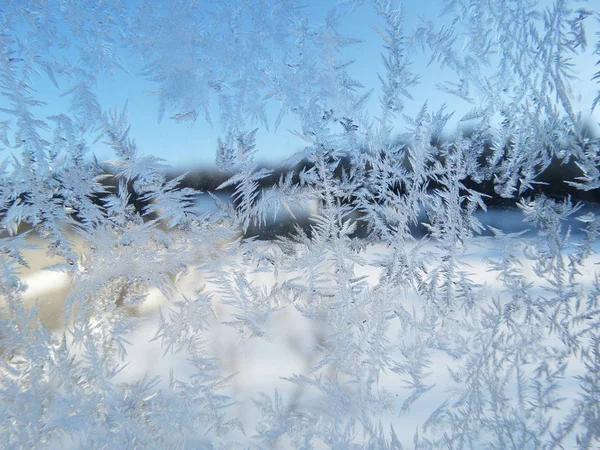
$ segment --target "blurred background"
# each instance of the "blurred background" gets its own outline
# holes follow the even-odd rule
[[[161,157],[169,168],[164,169],[169,180],[187,172],[181,186],[197,189],[196,202],[204,212],[216,211],[216,205],[209,192],[225,202],[231,202],[232,188],[217,190],[233,173],[217,169],[215,156],[219,140],[225,134],[219,120],[221,107],[215,99],[208,107],[212,121],[205,120],[202,114],[193,121],[184,121],[173,111],[162,114],[157,94],[162,83],[146,75],[147,69],[139,59],[125,52],[119,68],[106,67],[99,71],[92,87],[103,111],[126,108],[130,126],[129,136],[135,140],[140,154]],[[222,325],[232,314],[216,299],[216,321],[208,337],[213,353],[221,358],[224,374],[241,372],[232,382],[240,418],[251,425],[253,407],[250,397],[261,391],[270,391],[275,387],[292,390],[280,377],[293,373],[307,374],[315,363],[314,349],[320,342],[322,330],[305,320],[291,308],[275,315],[268,328],[272,338],[249,344],[241,343],[234,329]],[[339,32],[356,40],[339,51],[350,75],[360,83],[356,87],[357,97],[372,90],[365,106],[365,115],[374,118],[379,114],[381,85],[378,75],[386,71],[381,55],[384,43],[377,31],[385,26],[369,4],[356,1],[346,6],[347,13],[340,22]],[[310,169],[311,164],[306,159],[298,163],[291,157],[304,149],[307,144],[295,132],[302,127],[294,113],[284,115],[278,128],[273,126],[279,113],[279,103],[275,99],[267,101],[266,125],[249,117],[250,128],[256,126],[257,165],[273,172],[261,181],[261,187],[267,189],[275,184],[282,174]],[[426,101],[429,111],[437,111],[444,104],[448,112],[455,112],[436,145],[441,145],[458,131],[468,137],[474,129],[471,122],[460,119],[473,107],[469,103],[437,89],[438,82],[456,78],[436,64],[429,66],[429,57],[416,50],[408,55],[412,62],[410,70],[419,76],[419,83],[410,90],[411,97],[405,100],[403,113],[414,118]],[[28,287],[25,296],[28,305],[38,304],[40,318],[52,331],[61,332],[64,325],[60,314],[62,303],[69,289],[69,279],[66,273],[42,270],[60,261],[47,255],[47,244],[33,233],[27,239],[38,248],[24,252],[30,267],[23,270],[22,277]],[[139,379],[149,370],[168,378],[168,368],[177,365],[185,372],[185,355],[178,355],[179,360],[163,358],[159,342],[149,342],[156,330],[158,308],[168,308],[168,303],[160,292],[152,290],[143,305],[131,312],[149,320],[129,338],[135,347],[128,358],[135,363],[121,376]],[[555,160],[541,175],[531,195],[545,195],[560,201],[570,196],[574,202],[585,202],[581,213],[598,210],[599,194],[572,189],[564,181],[575,181],[581,172],[575,163]],[[592,139],[599,137],[600,107],[592,112],[589,106],[598,92],[598,84],[591,80],[598,69],[593,59],[578,58],[573,61],[577,78],[573,82],[575,108],[582,111],[586,134]],[[476,214],[484,226],[491,225],[509,233],[526,229],[513,199],[505,199],[494,193],[493,180],[481,183],[465,179],[467,186],[487,195],[488,212]],[[33,96],[45,103],[31,108],[38,118],[44,118],[68,111],[71,106],[69,95],[72,80],[65,76],[49,77],[44,73],[32,75]],[[283,209],[261,229],[253,226],[238,235],[257,238],[266,248],[276,237],[291,233],[295,224],[310,231],[310,215],[317,212],[316,200],[293,210],[294,217]],[[405,33],[409,37],[420,23],[420,17],[434,18],[438,26],[453,26],[443,17],[431,17],[431,10],[440,10],[443,2],[403,1]],[[499,285],[491,273],[486,272],[483,262],[489,255],[491,246],[483,244],[467,258],[478,282],[488,282],[492,288]],[[109,173],[113,170],[108,162],[116,156],[100,135],[98,140],[90,139],[86,159],[95,159]],[[201,271],[193,270],[176,282],[180,295],[194,295],[195,290],[210,283]],[[328,11],[337,1],[307,1],[306,15],[313,24],[328,21]],[[249,270],[247,276],[250,282],[267,289],[273,284],[273,275]],[[419,415],[426,417],[428,412],[422,410],[401,421],[410,436],[412,424],[420,422]],[[33,39],[36,21],[24,25],[22,36],[24,40]],[[414,237],[424,236],[426,217],[423,212],[421,222],[412,229]],[[357,268],[358,274],[377,279],[377,268]],[[397,137],[403,132],[404,116],[399,114],[393,124]],[[349,162],[343,158],[334,174],[339,177]],[[111,191],[117,188],[114,177],[102,180]],[[589,36],[595,36],[599,25],[590,20]],[[356,239],[365,237],[365,229],[359,226],[356,232]],[[9,159],[14,150],[5,148],[0,156]],[[0,105],[0,121],[11,119],[1,109],[7,105]],[[140,209],[143,204],[132,192],[134,204]],[[580,225],[573,219],[569,224],[576,233]],[[76,57],[74,50],[64,50],[65,57]],[[406,142],[399,136],[396,144],[400,149]],[[182,65],[198,65],[199,61],[184,61]],[[66,25],[59,32],[69,35]],[[177,56],[178,46],[169,48]],[[360,219],[361,211],[355,211],[355,219]],[[289,392],[291,399],[301,394]],[[444,387],[444,379],[439,379],[439,386]],[[223,262],[234,266],[236,260]],[[428,189],[437,189],[433,181]],[[47,141],[53,142],[48,130]],[[174,86],[182,91],[187,86]],[[481,236],[490,236],[485,229]],[[493,142],[487,142],[488,152]]]
[[[178,114],[162,113],[157,94],[162,81],[146,75],[147,69],[139,58],[124,51],[119,67],[105,67],[97,73],[92,87],[103,111],[126,108],[130,127],[129,136],[135,140],[140,154],[157,156],[165,160],[167,178],[172,179],[187,173],[181,185],[199,190],[196,201],[204,212],[217,210],[210,192],[223,201],[231,201],[232,188],[216,190],[232,173],[218,169],[215,159],[219,138],[223,138],[224,131],[220,125],[220,106],[216,100],[210,103],[207,113],[213,118],[210,122],[201,115],[192,121],[181,121]],[[341,59],[348,62],[347,71],[359,83],[356,87],[357,97],[372,90],[365,106],[365,115],[376,118],[380,107],[381,83],[377,75],[386,73],[382,53],[385,44],[378,31],[386,27],[369,2],[350,2],[345,6],[336,1],[307,2],[304,12],[311,23],[318,24],[331,20],[328,11],[337,3],[343,14],[338,24],[339,32],[350,38],[349,45],[339,49]],[[447,112],[455,112],[441,136],[440,145],[458,130],[466,137],[474,130],[472,123],[460,119],[473,107],[468,102],[437,89],[438,82],[455,78],[450,71],[430,63],[429,57],[416,48],[407,55],[411,61],[410,71],[418,75],[419,83],[411,88],[411,98],[405,99],[403,114],[395,118],[394,128],[398,136],[403,132],[404,116],[414,117],[427,101],[428,111],[436,111],[444,104]],[[256,126],[257,165],[272,170],[272,174],[261,181],[261,187],[267,189],[279,180],[281,175],[290,171],[299,172],[310,167],[310,162],[289,163],[291,156],[302,151],[306,144],[295,132],[302,127],[294,114],[286,113],[277,129],[273,125],[279,112],[279,103],[274,99],[267,102],[266,125],[248,118],[249,124]],[[554,161],[539,178],[532,195],[543,194],[558,200],[571,196],[573,201],[584,201],[589,209],[595,209],[599,200],[593,191],[581,191],[570,188],[563,180],[575,180],[581,173],[575,163]],[[582,111],[586,134],[591,138],[599,137],[600,107],[592,112],[589,107],[599,88],[592,79],[597,69],[592,58],[576,58],[572,61],[577,75],[572,84],[575,108]],[[72,106],[68,93],[73,88],[70,77],[63,76],[48,77],[46,73],[32,74],[32,86],[35,97],[45,103],[31,108],[38,117],[45,118],[67,110]],[[491,196],[486,201],[491,210],[479,217],[484,226],[490,224],[509,232],[523,229],[513,200],[495,195],[493,182],[476,183],[466,179],[468,186]],[[62,277],[60,282],[40,269],[51,262],[45,258],[43,247],[28,255],[33,264],[26,278],[29,286],[28,297],[42,300],[51,293],[58,298],[65,293],[67,279]],[[307,231],[310,227],[310,216],[318,206],[314,203],[294,212],[295,218],[283,210],[263,228],[250,227],[245,234],[267,241],[290,232],[296,222]],[[431,10],[442,10],[443,2],[402,1],[404,33],[408,41],[424,18],[434,20],[438,26],[453,26],[444,16],[432,17]],[[116,156],[100,135],[99,140],[90,140],[86,159],[94,158],[110,173],[109,161]],[[74,42],[74,46],[63,51],[66,58],[75,58],[86,43]],[[34,39],[36,23],[23,24],[22,39]],[[590,38],[599,32],[598,24],[588,20]],[[426,228],[421,224],[414,227],[414,236],[423,236]],[[59,24],[58,33],[68,37],[70,32],[66,24]],[[8,159],[14,150],[6,147],[0,155]],[[110,178],[103,181],[111,189],[116,188],[115,180]],[[348,162],[343,159],[336,173],[338,177]],[[359,226],[356,237],[363,237],[365,230]],[[10,117],[0,111],[0,121]],[[183,64],[196,65],[197,61],[184,61]],[[397,146],[402,147],[405,143],[398,137]],[[172,51],[177,57],[178,48],[173,46]],[[359,219],[361,212],[355,211],[355,216]],[[429,189],[436,189],[433,182]]]

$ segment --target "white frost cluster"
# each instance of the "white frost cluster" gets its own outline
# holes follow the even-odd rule
[[[393,0],[335,1],[321,24],[295,0],[190,0],[127,2],[115,0],[4,0],[0,6],[0,144],[5,156],[0,164],[0,445],[6,449],[77,448],[520,449],[591,449],[600,447],[600,288],[596,268],[600,222],[592,203],[600,186],[600,140],[588,126],[572,88],[580,60],[600,60],[600,36],[592,31],[600,19],[597,3],[577,0],[443,0],[443,20],[424,18],[408,34],[401,5]],[[131,134],[126,107],[108,111],[96,92],[99,74],[123,71],[126,58],[144,66],[141,76],[157,85],[158,116],[193,125],[200,119],[222,129],[215,162],[228,178],[212,193],[216,209],[206,212],[184,176],[168,178],[163,160],[140,152]],[[378,86],[361,86],[344,51],[359,41],[341,32],[361,14],[376,16],[383,60]],[[257,161],[256,129],[277,128],[285,117],[294,117],[306,145],[278,179]],[[26,295],[34,243],[53,261],[43,268],[63,273],[64,304],[52,329]],[[452,114],[446,107],[431,111],[425,98],[413,98],[419,79],[413,61],[430,57],[430,71],[439,70],[438,89],[471,109],[449,133]],[[41,78],[53,84],[71,104],[40,118],[35,83]],[[296,223],[294,229],[265,243],[248,231],[267,228],[279,213]],[[271,370],[281,375],[275,386],[260,382],[244,362],[281,358]],[[489,219],[500,204],[524,221],[511,230]],[[152,319],[140,313],[159,291],[168,301]],[[89,149],[98,141],[114,150],[114,160],[98,162]],[[316,205],[307,227],[295,216],[309,205]],[[404,114],[408,100],[423,104],[417,115]],[[379,93],[378,112],[373,116],[372,88]],[[216,194],[231,190],[231,202]],[[600,93],[585,106],[595,109]]]

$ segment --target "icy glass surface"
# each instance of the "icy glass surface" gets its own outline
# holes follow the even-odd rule
[[[197,449],[594,449],[600,447],[600,283],[598,279],[600,158],[600,10],[597,0],[318,0],[2,0],[0,10],[0,447],[10,449]]]

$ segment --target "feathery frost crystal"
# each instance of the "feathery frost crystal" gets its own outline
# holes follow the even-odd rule
[[[50,1],[6,0],[0,6],[0,436],[3,448],[71,448],[526,449],[599,448],[600,442],[600,285],[598,278],[600,143],[594,121],[600,97],[600,55],[600,8],[592,0],[441,0],[438,12],[407,22],[415,3],[377,0],[302,3],[295,0]],[[223,177],[208,191],[215,206],[206,209],[205,195],[183,176],[170,177],[166,162],[137,146],[125,103],[115,107],[99,87],[106,77],[128,76],[154,87],[158,121],[219,130],[221,137],[210,150]],[[28,302],[29,269],[44,252],[49,263],[43,268],[65,277],[67,288],[56,325],[43,320],[44,301]],[[262,166],[258,135],[282,131],[289,122],[305,146],[277,169]],[[377,66],[359,59],[375,47],[347,31],[375,26],[381,58]],[[282,220],[294,224],[266,240],[255,237]],[[251,376],[248,360],[261,352],[265,370]],[[93,152],[110,148],[115,157],[99,162]],[[270,370],[277,372],[274,383],[255,389]],[[151,297],[163,295],[166,301],[152,313]],[[58,98],[47,106],[42,100],[49,94]],[[422,87],[433,74],[435,87]]]

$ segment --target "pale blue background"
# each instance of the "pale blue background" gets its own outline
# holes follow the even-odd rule
[[[163,158],[177,170],[204,167],[214,167],[216,143],[222,132],[217,119],[210,127],[201,116],[193,126],[168,119],[169,114],[159,123],[157,119],[157,100],[145,92],[158,88],[156,84],[145,80],[138,75],[140,68],[131,60],[123,61],[128,72],[120,71],[113,74],[99,74],[96,92],[104,108],[121,107],[128,101],[132,137],[136,140],[141,153],[155,155]],[[367,2],[343,18],[341,30],[346,36],[358,38],[363,41],[344,50],[348,58],[357,60],[350,69],[350,73],[365,86],[364,90],[375,88],[367,108],[371,117],[377,116],[379,105],[379,83],[377,73],[385,74],[380,54],[383,50],[383,42],[372,26],[381,24],[381,20],[375,13],[371,5]],[[467,112],[470,106],[436,90],[434,86],[438,82],[456,79],[451,73],[440,71],[435,64],[427,66],[428,56],[413,53],[411,70],[420,76],[421,83],[412,89],[413,101],[406,99],[404,114],[415,115],[426,99],[431,110],[437,109],[442,103],[446,103],[449,111],[457,111],[448,128],[456,127],[460,118]],[[259,160],[271,165],[283,160],[299,150],[306,144],[288,131],[300,127],[294,116],[287,116],[277,131],[266,131],[259,123],[257,139]],[[42,75],[34,79],[34,86],[37,90],[36,96],[47,102],[47,106],[34,109],[42,118],[56,113],[68,111],[68,99],[59,95],[71,86],[63,79],[58,78],[59,90]],[[437,16],[442,6],[440,1],[410,1],[404,2],[405,22],[405,34],[410,35],[419,23],[419,17],[426,17],[441,25],[445,19]],[[580,98],[579,108],[587,114],[592,100],[598,92],[599,84],[589,81],[595,70],[593,59],[575,60],[581,79],[572,84]],[[311,21],[322,22],[333,1],[314,1],[307,4],[306,11]],[[92,146],[92,150],[100,161],[113,158],[112,151],[106,146],[99,143]],[[279,107],[272,102],[268,113],[272,123]],[[595,43],[597,28],[589,28],[588,35],[591,44]],[[600,122],[599,107],[590,119],[590,123]],[[401,118],[398,118],[398,131],[401,131]]]

